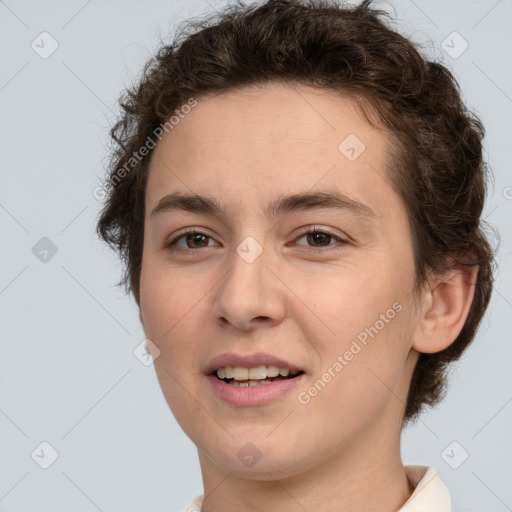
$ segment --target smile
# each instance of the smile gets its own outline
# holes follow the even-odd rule
[[[245,387],[250,387],[270,384],[274,382],[291,378],[303,372],[297,371],[291,371],[287,368],[273,365],[260,365],[255,367],[231,366],[221,367],[216,370],[215,375],[221,380],[232,386]]]
[[[301,370],[292,375],[286,368],[270,367],[268,375],[265,368],[260,366],[251,368],[237,367],[222,367],[214,373],[207,376],[214,394],[224,402],[240,407],[265,405],[284,398],[286,394],[300,383],[306,376]],[[282,376],[281,369],[286,374]],[[218,374],[226,376],[221,378]],[[257,378],[252,378],[253,374]],[[274,377],[269,375],[276,374]]]

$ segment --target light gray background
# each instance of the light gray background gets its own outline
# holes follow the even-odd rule
[[[203,490],[195,447],[177,425],[162,396],[152,366],[146,367],[132,353],[144,338],[135,303],[115,286],[121,271],[116,256],[98,242],[94,231],[100,203],[94,196],[107,156],[108,129],[115,117],[118,95],[137,75],[143,63],[179,21],[228,3],[211,0],[112,1],[38,1],[0,0],[0,49],[1,167],[0,212],[2,255],[0,270],[1,343],[0,404],[0,511],[134,511],[175,512]],[[461,82],[465,101],[480,114],[487,128],[486,154],[496,177],[484,215],[501,232],[500,269],[492,302],[476,341],[452,375],[449,393],[443,404],[406,431],[403,438],[404,463],[436,466],[453,495],[454,510],[468,512],[500,512],[512,509],[512,446],[510,435],[512,420],[512,385],[510,380],[512,296],[511,250],[512,239],[512,176],[510,172],[510,120],[512,116],[512,73],[510,69],[512,0],[399,1],[378,4],[396,12],[400,29],[452,68]],[[30,46],[43,30],[49,32],[60,47],[44,60]],[[58,250],[43,263],[31,250],[42,237],[48,237]],[[58,453],[58,459],[46,470],[37,464],[50,454],[40,442],[47,441]],[[456,30],[470,46],[456,59],[445,53],[441,42],[447,38],[452,54],[461,50],[465,42],[451,33]]]

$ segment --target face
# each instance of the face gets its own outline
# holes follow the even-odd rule
[[[275,84],[224,93],[201,100],[159,143],[152,156],[146,192],[145,226],[140,291],[141,318],[147,336],[160,352],[154,363],[162,391],[179,424],[198,448],[202,464],[257,479],[302,473],[375,442],[390,443],[389,436],[399,436],[401,417],[412,368],[411,340],[415,323],[413,254],[407,212],[388,180],[389,140],[385,132],[368,124],[349,97],[302,86]],[[221,381],[213,372],[225,366],[235,367],[234,378],[252,380],[247,387]],[[277,366],[300,372],[295,376],[269,377]],[[249,376],[244,368],[256,368]]]

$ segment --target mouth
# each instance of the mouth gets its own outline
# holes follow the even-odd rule
[[[294,379],[305,373],[301,370],[291,370],[286,367],[281,367],[274,365],[261,365],[252,367],[236,366],[223,366],[216,369],[212,374],[219,380],[231,386],[238,387],[249,387],[269,385],[275,382]]]

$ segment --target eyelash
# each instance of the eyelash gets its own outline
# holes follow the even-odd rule
[[[325,246],[308,246],[308,248],[314,251],[319,251],[324,252],[334,250],[338,250],[349,243],[348,241],[343,239],[329,230],[324,228],[318,228],[315,226],[309,226],[295,241],[299,240],[308,234],[319,233],[327,235],[333,238],[343,246],[339,247],[330,247],[335,244],[329,244]],[[199,251],[209,246],[202,248],[186,248],[188,249],[179,248],[175,245],[178,241],[190,234],[197,234],[206,236],[208,238],[213,239],[210,236],[194,228],[189,228],[165,244],[165,248],[171,252],[181,252],[194,253],[195,251]]]

